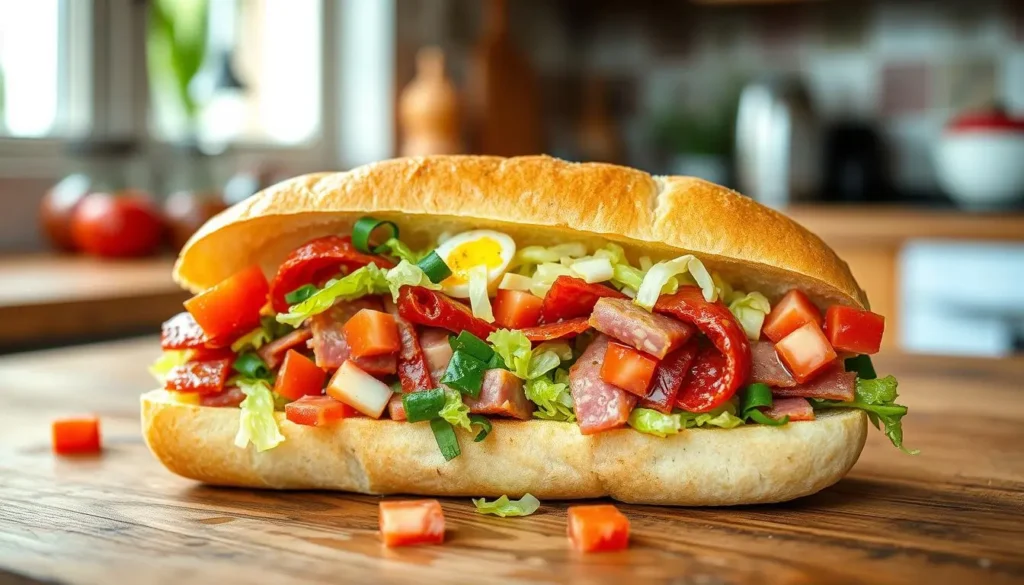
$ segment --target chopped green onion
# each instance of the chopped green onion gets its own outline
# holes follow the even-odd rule
[[[857,356],[845,359],[845,371],[852,371],[857,373],[857,377],[864,380],[868,380],[877,379],[877,374],[874,368],[871,360],[868,355],[857,355]]]
[[[402,396],[402,401],[408,422],[418,422],[430,420],[438,417],[439,413],[445,402],[444,390],[440,388],[429,390],[409,393]]]
[[[383,225],[389,228],[389,234],[385,241],[390,238],[399,238],[399,230],[396,224],[390,221],[377,219],[369,216],[365,216],[356,221],[353,227],[352,234],[352,241],[354,246],[361,252],[368,253],[387,250],[384,246],[379,246],[371,250],[370,243],[370,239],[373,232]]]
[[[477,425],[481,427],[481,431],[474,437],[474,442],[481,442],[488,436],[492,429],[492,423],[485,416],[477,414],[472,414],[468,416],[472,425]]]
[[[430,426],[442,455],[446,461],[450,461],[461,454],[461,450],[459,446],[457,437],[453,426],[443,419],[438,418],[431,420]]]
[[[262,358],[256,354],[251,352],[247,352],[238,356],[233,365],[233,369],[238,372],[244,377],[252,379],[268,379],[272,376],[269,368]]]
[[[427,276],[430,281],[436,284],[439,283],[452,275],[452,272],[445,262],[438,255],[434,250],[416,264]]]
[[[487,363],[486,369],[501,369],[510,370],[501,355],[496,352],[494,352],[491,358]]]
[[[306,300],[311,296],[320,290],[315,286],[311,284],[306,284],[290,292],[285,295],[285,300],[288,305],[294,305],[302,302]]]
[[[485,342],[467,331],[463,331],[456,337],[449,337],[449,344],[453,351],[461,351],[485,363],[489,362],[496,352]]]
[[[773,426],[780,426],[788,423],[789,417],[787,416],[780,420],[773,419],[764,414],[760,409],[763,408],[770,408],[773,404],[771,388],[765,384],[761,383],[755,383],[748,386],[744,391],[742,395],[740,412],[742,418],[752,420],[758,423]]]
[[[447,368],[440,382],[474,398],[478,397],[481,391],[483,375],[487,365],[482,361],[461,350],[454,352]]]

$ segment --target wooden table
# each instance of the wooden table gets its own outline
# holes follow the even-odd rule
[[[581,557],[566,548],[564,503],[546,502],[533,517],[512,519],[478,516],[466,498],[443,501],[450,531],[445,546],[390,550],[381,547],[375,530],[378,498],[320,493],[282,493],[205,487],[171,475],[150,457],[139,436],[137,395],[153,384],[143,368],[157,352],[155,337],[0,358],[0,583],[251,583],[442,582],[488,583],[557,581],[722,584],[757,583],[1024,583],[1024,362],[880,356],[875,365],[900,377],[903,396],[912,413],[905,425],[908,446],[923,450],[916,458],[899,453],[874,431],[860,461],[848,478],[821,493],[788,504],[724,509],[689,509],[620,505],[633,524],[632,547],[626,552]],[[48,421],[57,415],[92,410],[102,414],[105,451],[99,458],[57,459],[49,452]]]
[[[81,256],[60,256],[51,254],[0,256],[0,350],[17,350],[29,346],[82,339],[137,334],[154,329],[171,315],[182,310],[181,304],[189,295],[171,280],[172,258],[168,257],[107,261]]]

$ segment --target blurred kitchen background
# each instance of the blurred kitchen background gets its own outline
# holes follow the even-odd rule
[[[726,184],[786,212],[827,240],[849,263],[876,311],[886,315],[888,350],[1000,356],[1022,351],[1024,339],[1024,2],[1009,0],[628,1],[596,0],[0,0],[0,352],[150,332],[179,308],[183,295],[169,279],[174,251],[205,218],[281,179],[308,171],[339,170],[397,155],[434,153],[549,154],[571,160],[595,160],[626,164],[657,174],[690,174]]]

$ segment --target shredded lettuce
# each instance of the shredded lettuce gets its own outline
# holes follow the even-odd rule
[[[274,395],[266,381],[261,380],[237,379],[235,383],[246,396],[240,405],[241,411],[239,429],[235,438],[235,445],[243,449],[251,442],[259,452],[265,451],[275,447],[286,439],[279,430],[274,414],[275,406]]]
[[[765,318],[771,309],[768,299],[762,294],[758,292],[751,292],[728,303],[728,308],[740,323],[749,339],[756,340],[760,338],[761,329]]]
[[[184,364],[190,359],[191,353],[189,350],[166,350],[149,366],[148,370],[159,383],[163,384],[166,380],[167,376],[173,368]]]
[[[462,396],[459,392],[450,388],[444,388],[445,401],[444,405],[439,412],[439,416],[455,427],[461,427],[467,431],[471,431],[471,422],[469,418],[470,408],[463,403]]]
[[[508,272],[503,277],[498,287],[500,289],[522,291],[529,291],[533,282],[530,277],[510,272]]]
[[[266,327],[261,326],[251,331],[231,344],[230,349],[236,353],[240,353],[248,347],[255,351],[271,340],[271,333]]]
[[[856,382],[855,398],[853,402],[846,402],[827,400],[811,400],[812,405],[817,409],[840,408],[855,408],[864,410],[875,428],[880,429],[884,426],[884,432],[894,446],[906,453],[914,455],[919,453],[919,450],[910,450],[904,447],[903,441],[902,418],[907,414],[908,410],[906,406],[896,404],[898,383],[895,377],[890,375],[884,378],[876,379],[866,379],[858,378]]]
[[[400,289],[403,286],[416,286],[436,290],[441,289],[440,285],[433,283],[418,265],[406,259],[402,259],[397,266],[387,271],[385,279],[392,295],[392,300],[397,302]]]
[[[396,238],[389,238],[387,241],[375,250],[378,253],[384,253],[391,256],[399,258],[400,260],[415,264],[430,252],[416,252],[412,250],[405,244]]]
[[[718,292],[711,276],[700,260],[691,255],[684,255],[672,260],[657,263],[648,270],[636,294],[635,303],[651,311],[666,285],[670,284],[670,280],[678,275],[689,275],[701,288],[704,296],[707,301],[711,302],[717,299]]]
[[[671,434],[676,434],[684,429],[710,426],[729,429],[744,424],[743,420],[736,416],[736,406],[734,401],[729,401],[724,405],[706,413],[694,413],[682,411],[671,414],[665,414],[652,409],[642,408],[635,408],[631,413],[627,423],[636,430],[663,438]]]
[[[385,272],[372,263],[356,270],[345,276],[338,279],[332,279],[319,291],[315,293],[306,300],[290,307],[289,312],[278,314],[276,318],[278,322],[297,327],[307,319],[315,315],[326,311],[336,302],[340,300],[352,300],[367,295],[389,293],[390,287]]]
[[[573,410],[574,406],[567,382],[560,380],[559,374],[565,371],[558,369],[555,376],[557,382],[543,376],[528,380],[524,386],[525,396],[537,405],[538,409],[534,413],[534,417],[539,419],[557,421],[575,422],[576,418]]]
[[[610,261],[606,258],[596,257],[591,257],[578,260],[570,264],[571,269],[578,277],[583,279],[586,283],[597,283],[607,281],[613,278],[614,274],[614,268]]]
[[[529,290],[533,294],[539,297],[544,297],[557,277],[565,275],[574,276],[571,268],[562,264],[553,262],[537,265],[532,277],[532,283]]]
[[[532,350],[532,354],[530,358],[527,373],[527,379],[532,379],[544,375],[558,367],[562,361],[572,360],[572,350],[566,341],[552,341],[542,343]]]
[[[576,258],[584,256],[588,253],[585,244],[577,242],[570,242],[549,247],[537,246],[528,246],[520,249],[516,254],[512,263],[513,267],[559,262],[563,257]]]
[[[510,500],[507,495],[503,495],[494,501],[489,503],[485,498],[475,499],[471,499],[478,513],[487,514],[493,514],[501,517],[524,516],[532,514],[538,510],[541,502],[535,497],[526,492],[520,500]]]
[[[730,400],[721,406],[706,413],[679,412],[684,428],[690,428],[711,426],[729,429],[745,424],[743,419],[736,416],[737,410],[736,400]]]
[[[468,286],[471,309],[474,316],[490,323],[494,321],[494,317],[492,307],[490,301],[488,287],[488,271],[486,266],[481,264],[473,267],[468,270]]]
[[[522,332],[505,329],[499,329],[488,336],[487,340],[502,359],[508,368],[519,378],[528,379],[529,367],[532,353],[531,343]]]
[[[526,397],[538,406],[538,410],[533,413],[536,418],[561,421],[575,421],[572,399],[568,389],[567,373],[558,367],[562,361],[572,359],[573,355],[571,347],[564,341],[542,343],[532,350],[530,341],[519,331],[501,329],[489,335],[487,340],[514,375],[525,380],[524,390]],[[555,369],[554,382],[549,374]]]

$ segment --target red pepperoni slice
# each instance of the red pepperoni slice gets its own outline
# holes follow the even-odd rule
[[[590,327],[587,317],[580,317],[575,319],[527,328],[519,330],[531,341],[536,342],[574,337],[587,331]]]
[[[403,393],[427,390],[436,387],[435,382],[432,377],[429,364],[414,327],[398,313],[397,306],[389,299],[385,299],[385,309],[393,315],[400,334],[401,346],[398,356],[397,369]]]
[[[203,394],[216,394],[222,392],[231,370],[232,364],[232,359],[222,359],[209,361],[194,361],[172,368],[165,379],[165,389],[180,392],[189,392]]]
[[[187,312],[181,312],[162,324],[161,329],[161,347],[165,350],[175,350],[205,348],[207,340],[205,334],[192,315]]]
[[[679,391],[687,377],[692,363],[698,351],[698,346],[696,340],[692,340],[680,348],[670,353],[659,363],[655,371],[653,381],[646,397],[640,399],[640,406],[657,410],[666,414],[670,414],[676,403]]]
[[[485,339],[496,330],[495,326],[474,316],[469,308],[439,292],[420,287],[404,286],[399,291],[398,310],[400,316],[412,323],[422,325],[442,328],[457,334],[466,331],[481,339]]]
[[[705,412],[713,409],[730,399],[750,375],[751,363],[751,349],[744,332],[726,306],[720,303],[705,301],[700,287],[684,286],[675,294],[661,297],[655,306],[654,310],[694,324],[707,336],[715,347],[699,351],[676,402],[681,408],[693,412]]]
[[[580,279],[564,275],[556,278],[543,300],[542,316],[545,323],[553,323],[559,320],[576,318],[590,315],[599,299],[604,297],[621,298],[627,298],[621,292],[601,284],[590,284]]]
[[[379,256],[365,254],[357,250],[351,242],[351,237],[325,236],[306,243],[295,250],[284,260],[270,286],[270,297],[273,308],[278,312],[287,312],[289,307],[284,298],[287,294],[306,284],[319,284],[336,275],[343,269],[350,271],[372,263],[382,268],[390,268],[394,266],[392,262]]]

